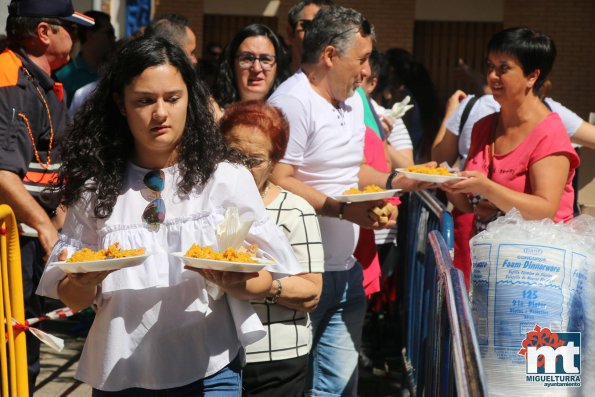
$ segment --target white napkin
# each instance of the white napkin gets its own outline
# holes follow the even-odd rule
[[[386,112],[385,116],[389,116],[396,120],[403,117],[407,111],[414,107],[414,104],[409,104],[410,100],[410,96],[407,96],[400,102],[395,103],[391,109]]]
[[[240,221],[239,212],[237,207],[231,207],[226,210],[224,221],[217,226],[217,237],[218,249],[222,251],[230,247],[234,249],[239,249],[243,243],[254,221],[252,220]]]
[[[216,235],[218,250],[222,251],[230,247],[234,249],[239,249],[245,240],[254,221],[252,220],[240,221],[239,212],[237,207],[231,207],[226,210],[224,219],[217,227]],[[219,299],[223,296],[224,292],[219,286],[209,281],[206,281],[206,287],[208,295],[215,300]]]
[[[263,338],[267,334],[259,318],[249,302],[238,300],[229,295],[227,298],[230,310],[235,326],[237,335],[243,347],[253,343]],[[239,212],[237,207],[231,207],[226,210],[224,221],[217,226],[217,237],[218,249],[222,251],[227,248],[239,249],[245,240],[254,220],[240,221]],[[220,299],[223,295],[223,290],[215,284],[207,281],[207,293],[214,299]]]
[[[451,173],[455,173],[460,171],[461,170],[457,167],[451,167],[448,163],[444,161],[438,165],[444,167]]]

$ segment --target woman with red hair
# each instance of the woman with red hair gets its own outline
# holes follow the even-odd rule
[[[303,273],[273,281],[269,295],[264,301],[252,301],[253,306],[268,333],[266,337],[246,348],[247,364],[243,372],[243,396],[263,396],[272,395],[299,396],[303,394],[308,355],[311,345],[311,334],[308,313],[316,308],[322,289],[322,272],[324,268],[324,257],[319,226],[315,211],[304,199],[271,183],[269,177],[274,166],[284,156],[289,136],[289,127],[286,119],[278,109],[261,101],[254,100],[229,104],[220,123],[220,129],[229,146],[238,150],[245,156],[245,164],[252,174],[261,195],[269,216],[287,237],[302,268]]]

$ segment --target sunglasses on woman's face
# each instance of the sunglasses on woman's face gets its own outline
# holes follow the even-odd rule
[[[163,170],[154,170],[149,172],[144,176],[143,181],[147,188],[156,193],[156,197],[148,204],[143,213],[142,216],[143,221],[150,225],[158,225],[164,222],[166,213],[166,210],[164,201],[161,197],[161,193],[164,188],[164,182],[165,176]]]

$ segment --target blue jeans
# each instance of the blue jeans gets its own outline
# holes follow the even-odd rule
[[[361,264],[356,263],[349,271],[323,272],[323,288],[319,304],[311,315],[313,338],[313,344],[310,356],[310,363],[306,380],[306,394],[310,396],[357,396],[358,360],[358,350],[360,346],[362,329],[366,308],[366,299],[363,287],[363,276]]]
[[[236,397],[241,396],[242,374],[242,365],[241,354],[238,354],[232,362],[218,372],[208,377],[199,380],[187,385],[168,389],[157,390],[153,390],[138,388],[131,388],[114,392],[109,392],[93,389],[92,393],[92,397],[135,397],[139,396],[148,397],[194,397],[198,396],[211,397]]]

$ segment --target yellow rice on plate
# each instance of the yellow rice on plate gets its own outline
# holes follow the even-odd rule
[[[233,262],[254,263],[258,262],[254,257],[258,249],[256,243],[248,247],[241,247],[237,250],[230,247],[221,252],[217,252],[210,247],[193,244],[184,255],[187,257]]]
[[[84,262],[101,260],[143,255],[145,252],[145,248],[123,250],[119,249],[119,243],[117,242],[108,247],[107,249],[103,250],[94,251],[88,248],[83,248],[75,252],[71,257],[66,260],[66,262]]]

